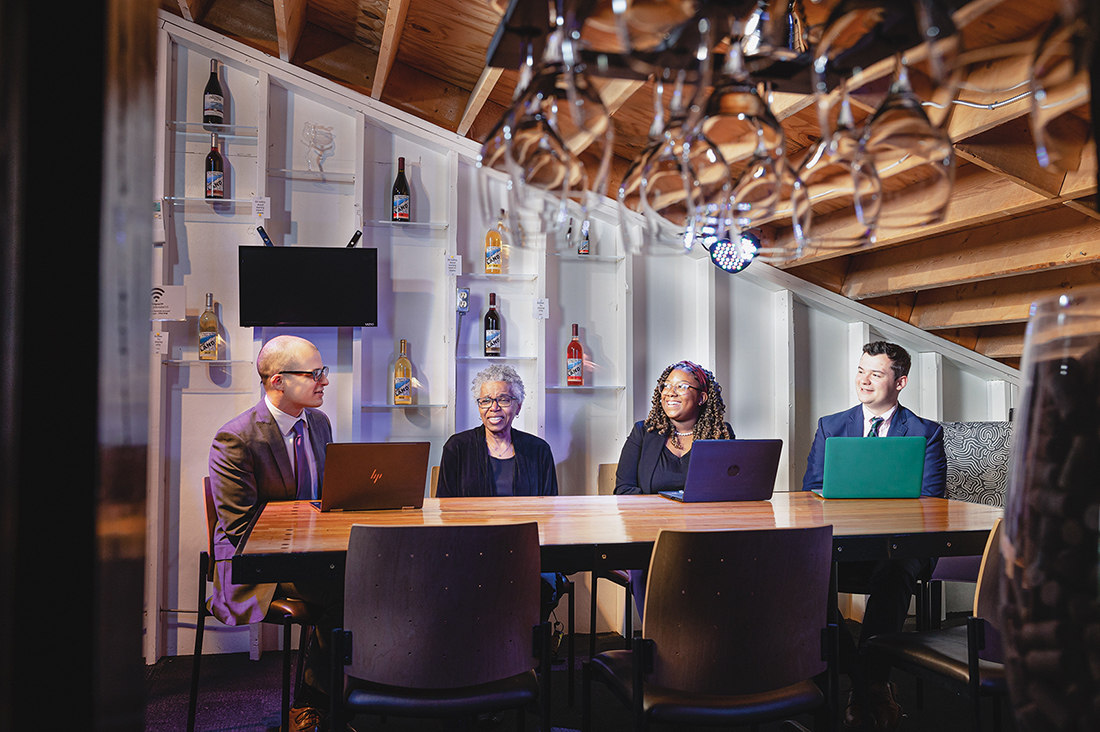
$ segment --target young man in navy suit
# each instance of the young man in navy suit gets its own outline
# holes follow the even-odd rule
[[[820,489],[823,478],[825,441],[833,436],[925,436],[927,441],[922,489],[922,496],[944,497],[946,467],[942,428],[938,423],[920,418],[897,401],[907,382],[912,359],[903,347],[883,341],[865,344],[857,370],[856,387],[860,404],[848,410],[821,418],[808,459],[803,485],[804,490]],[[919,577],[930,575],[935,559],[924,558],[845,563],[838,565],[840,586],[854,582],[866,587],[869,595],[858,641],[858,651],[852,638],[846,633],[841,634],[842,654],[849,657],[853,685],[843,723],[850,730],[892,732],[900,723],[901,710],[895,699],[896,687],[888,681],[889,667],[871,663],[864,655],[866,641],[875,634],[901,631]]]

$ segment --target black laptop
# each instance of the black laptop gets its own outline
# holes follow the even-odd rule
[[[783,442],[778,439],[757,440],[694,440],[691,450],[691,456],[684,489],[679,491],[664,491],[659,494],[673,500],[685,502],[761,501],[770,499],[773,493]]]
[[[323,512],[338,510],[350,511],[419,508],[423,506],[430,446],[429,442],[383,442],[379,443],[331,443],[327,444],[321,499],[311,503]]]

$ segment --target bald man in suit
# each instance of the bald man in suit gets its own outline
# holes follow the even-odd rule
[[[258,507],[263,502],[316,498],[320,496],[326,445],[333,440],[329,418],[319,410],[329,381],[319,351],[310,341],[292,336],[277,336],[264,345],[256,361],[265,395],[259,403],[217,430],[209,455],[209,476],[217,514],[214,536],[215,572],[210,611],[227,626],[261,622],[275,596],[299,598],[318,607],[321,613],[307,651],[304,684],[291,712],[291,729],[313,732],[322,727],[328,705],[328,643],[332,629],[342,624],[343,583],[325,579],[289,584],[233,585],[230,561]]]

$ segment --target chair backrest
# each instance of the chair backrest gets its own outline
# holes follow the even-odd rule
[[[344,628],[352,632],[352,661],[346,673],[359,679],[408,688],[454,688],[504,679],[535,667],[533,629],[540,621],[540,552],[537,523],[473,526],[352,526],[345,573]]]
[[[597,485],[598,495],[610,495],[614,493],[617,468],[617,463],[598,464]]]
[[[430,474],[430,497],[434,498],[437,494],[437,488],[440,469],[440,466],[432,466]]]
[[[208,581],[213,581],[215,564],[214,541],[214,532],[217,521],[217,513],[210,483],[210,479],[207,475],[203,480],[205,504],[209,558],[207,576]]]
[[[974,616],[983,619],[986,625],[985,649],[980,654],[983,659],[1002,662],[1002,648],[1000,634],[1000,614],[999,605],[1000,583],[1004,576],[1004,559],[1001,549],[1002,519],[998,518],[989,534],[979,570],[977,587],[974,600]]]
[[[650,683],[683,691],[710,694],[752,694],[780,688],[811,678],[827,668],[822,658],[821,631],[826,625],[832,541],[832,526],[797,529],[702,532],[661,531],[654,546],[647,583],[643,636],[654,641],[655,653]]]
[[[1011,422],[943,422],[946,462],[946,497],[971,502],[1003,507],[1008,478],[1009,455],[1012,426]]]

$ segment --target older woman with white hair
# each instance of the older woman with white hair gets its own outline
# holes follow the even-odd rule
[[[513,428],[512,423],[521,410],[525,394],[523,382],[515,370],[506,365],[494,364],[476,374],[471,385],[482,425],[454,435],[444,445],[437,487],[437,497],[479,496],[521,496],[558,495],[554,458],[549,443],[536,436]]]

